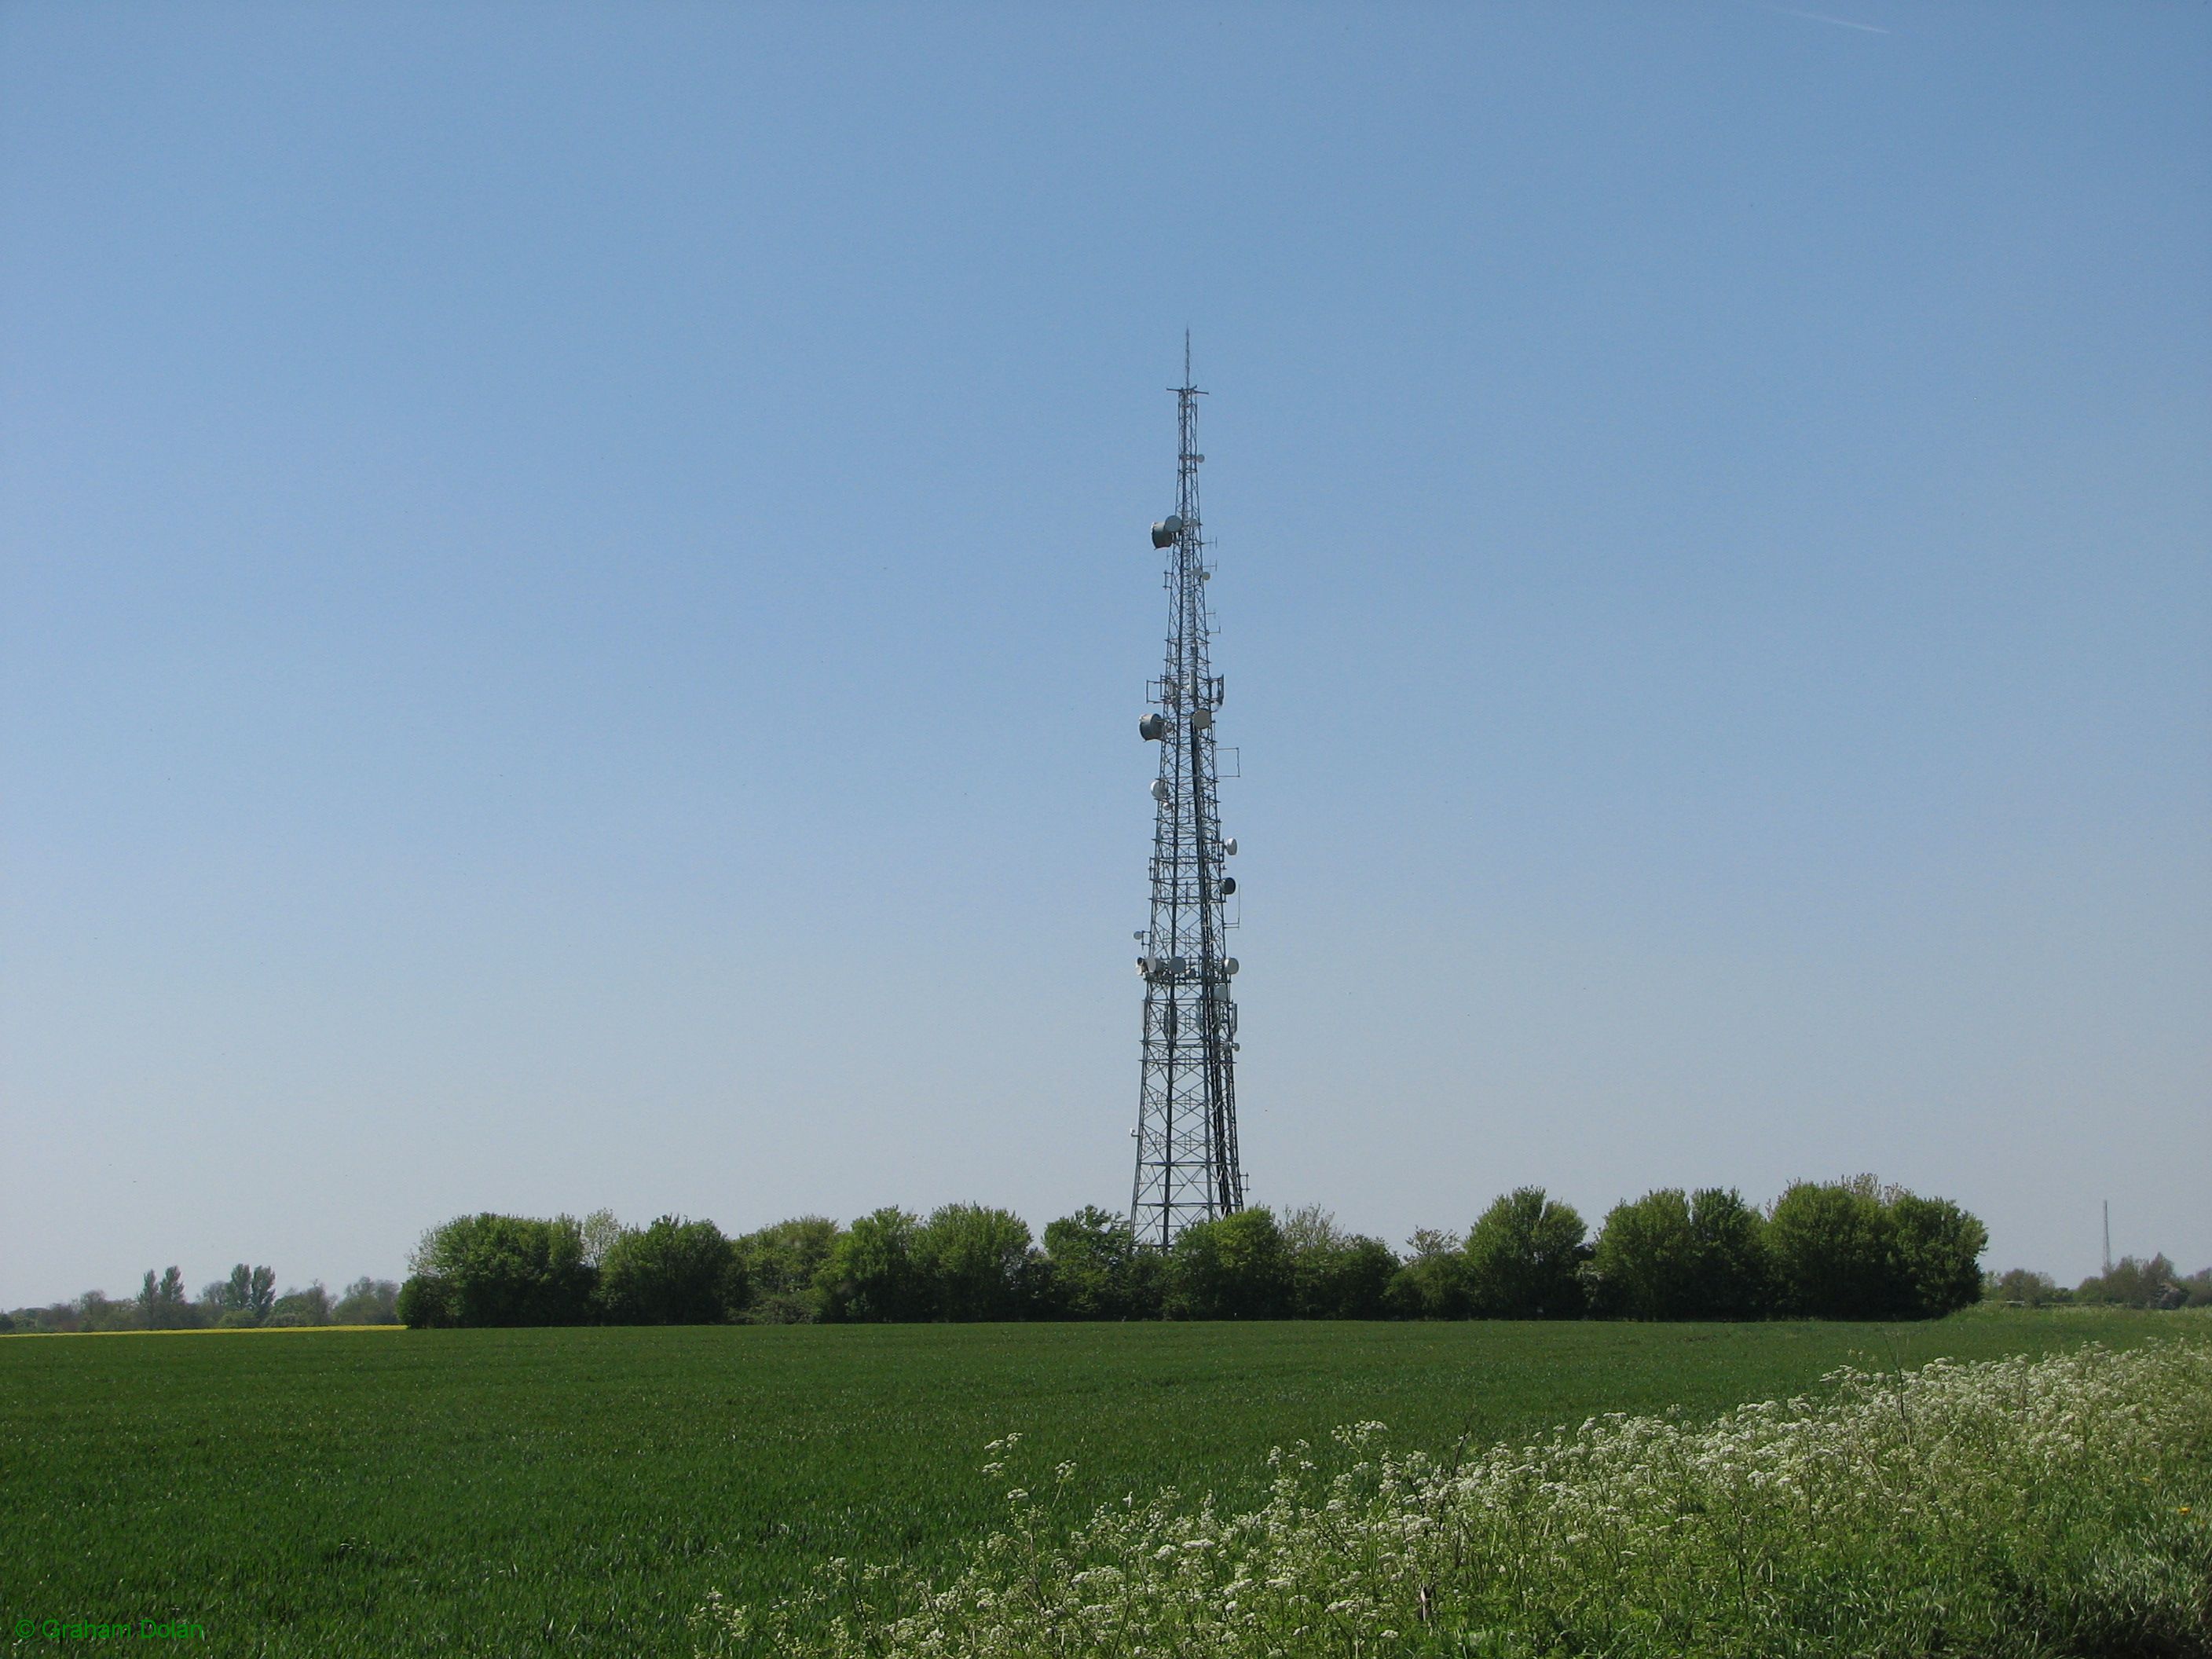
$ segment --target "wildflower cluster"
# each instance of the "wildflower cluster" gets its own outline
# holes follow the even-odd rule
[[[2198,1652],[2212,1642],[2212,1348],[2179,1343],[2119,1354],[2091,1346],[2046,1358],[1832,1374],[1819,1395],[1743,1407],[1710,1424],[1615,1414],[1466,1459],[1389,1451],[1379,1423],[1340,1429],[1331,1447],[1276,1451],[1268,1501],[1237,1515],[1167,1491],[1070,1519],[1059,1512],[1072,1466],[1024,1481],[1018,1436],[993,1444],[987,1474],[1009,1482],[1007,1525],[972,1547],[963,1568],[941,1583],[896,1569],[830,1562],[808,1595],[757,1616],[716,1601],[699,1612],[709,1651],[788,1652],[811,1659],[1150,1656],[1605,1655]]]

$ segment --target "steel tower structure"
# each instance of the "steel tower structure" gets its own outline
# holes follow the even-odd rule
[[[1229,985],[1239,965],[1224,950],[1235,881],[1224,868],[1237,843],[1220,835],[1215,716],[1224,700],[1224,680],[1212,672],[1206,585],[1212,575],[1201,532],[1196,399],[1203,394],[1192,385],[1187,336],[1183,385],[1173,389],[1178,399],[1179,454],[1176,511],[1152,527],[1152,544],[1165,553],[1170,620],[1163,675],[1146,689],[1152,708],[1139,720],[1139,735],[1161,745],[1152,793],[1157,813],[1151,862],[1151,920],[1137,967],[1144,980],[1141,1078],[1130,1222],[1140,1243],[1164,1249],[1189,1222],[1218,1217],[1245,1207],[1244,1182],[1238,1154],[1234,1073],[1237,1017]]]

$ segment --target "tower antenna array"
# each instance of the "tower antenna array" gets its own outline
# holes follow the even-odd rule
[[[1237,843],[1222,836],[1218,809],[1215,716],[1224,700],[1224,679],[1212,672],[1206,584],[1213,573],[1206,560],[1198,483],[1197,399],[1204,394],[1192,384],[1187,332],[1183,384],[1177,387],[1179,449],[1176,510],[1152,528],[1152,544],[1165,554],[1170,621],[1163,675],[1147,690],[1152,708],[1139,721],[1139,735],[1159,744],[1151,875],[1151,918],[1137,965],[1144,981],[1141,1079],[1130,1223],[1139,1243],[1164,1249],[1190,1222],[1218,1218],[1245,1207],[1244,1182],[1238,1155],[1234,1074],[1237,1021],[1229,985],[1239,965],[1225,949],[1236,881],[1224,868]]]

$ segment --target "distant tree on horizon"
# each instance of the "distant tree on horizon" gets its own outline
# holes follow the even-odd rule
[[[1046,1270],[1045,1309],[1053,1316],[1079,1320],[1155,1319],[1160,1316],[1164,1290],[1164,1262],[1161,1255],[1138,1243],[1127,1216],[1087,1205],[1072,1215],[1052,1221],[1044,1230]]]
[[[1291,1316],[1304,1319],[1347,1320],[1380,1318],[1387,1316],[1389,1288],[1400,1267],[1396,1255],[1379,1239],[1351,1232],[1338,1224],[1333,1213],[1318,1205],[1309,1205],[1280,1216],[1279,1224],[1290,1260]]]
[[[927,1309],[915,1257],[915,1236],[921,1224],[919,1217],[896,1206],[884,1206],[856,1220],[836,1239],[817,1275],[822,1318],[835,1322],[908,1322],[927,1318]]]
[[[605,1244],[598,1266],[597,1291],[600,1314],[611,1322],[641,1324],[691,1324],[719,1322],[723,1317],[737,1257],[731,1243],[712,1222],[664,1215],[642,1230],[624,1230]]]
[[[364,1276],[348,1285],[331,1310],[331,1322],[344,1325],[381,1325],[398,1322],[396,1306],[400,1286],[398,1282]]]
[[[1586,1224],[1571,1206],[1550,1199],[1541,1187],[1520,1187],[1497,1200],[1470,1230],[1465,1247],[1470,1298],[1477,1316],[1521,1319],[1576,1317],[1584,1311],[1586,1298],[1580,1269],[1589,1256]]]
[[[1035,1273],[1031,1272],[1032,1239],[1027,1223],[1008,1210],[972,1203],[951,1203],[939,1207],[916,1231],[913,1242],[914,1264],[918,1279],[926,1288],[922,1298],[931,1317],[954,1322],[1007,1321],[1024,1316]]]
[[[1392,1316],[1402,1319],[1458,1320],[1471,1316],[1473,1306],[1464,1237],[1425,1227],[1415,1231],[1407,1242],[1407,1254],[1386,1287],[1386,1305]]]
[[[1170,1318],[1205,1320],[1283,1318],[1291,1311],[1293,1286],[1289,1249],[1272,1211],[1255,1207],[1186,1225],[1168,1252],[1165,1310]]]

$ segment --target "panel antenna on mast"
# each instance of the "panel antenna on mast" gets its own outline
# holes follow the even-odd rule
[[[1179,447],[1176,510],[1152,526],[1152,544],[1164,553],[1170,618],[1164,667],[1138,730],[1141,738],[1159,744],[1151,874],[1151,921],[1136,964],[1144,981],[1141,1080],[1130,1222],[1140,1243],[1164,1249],[1190,1222],[1218,1218],[1245,1208],[1244,1180],[1238,1156],[1235,1084],[1237,1018],[1230,988],[1239,963],[1226,952],[1230,901],[1237,884],[1223,868],[1237,843],[1220,832],[1215,717],[1224,701],[1224,680],[1212,672],[1206,555],[1198,488],[1197,406],[1187,331],[1183,382],[1178,388]]]

